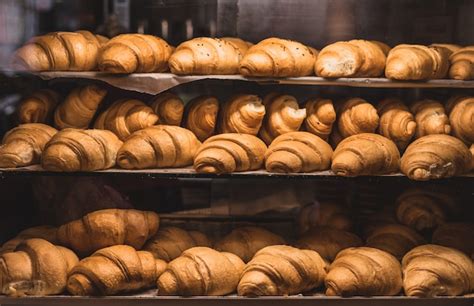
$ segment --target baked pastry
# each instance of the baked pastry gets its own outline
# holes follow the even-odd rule
[[[272,37],[263,40],[249,49],[241,61],[239,69],[240,73],[245,76],[266,77],[296,77],[307,76],[313,74],[314,66],[316,60],[316,56],[310,48],[298,42],[289,40]]]
[[[168,70],[168,61],[172,52],[172,48],[165,40],[151,35],[141,34],[123,34],[113,37],[108,43],[102,47],[98,60],[99,70],[111,73],[132,73],[136,72],[140,73],[149,72],[163,72]]]
[[[469,223],[456,222],[454,223],[445,223],[440,225],[434,232],[432,238],[432,243],[456,249],[461,251],[465,253],[474,260],[474,223]]]
[[[449,58],[450,62],[449,76],[451,79],[464,80],[472,80],[474,77],[474,46],[467,46],[452,53]]]
[[[396,145],[389,139],[377,134],[363,133],[350,136],[339,143],[333,155],[331,169],[336,175],[345,176],[376,175],[395,172],[399,169],[400,155]]]
[[[163,260],[155,259],[151,253],[144,251],[136,251],[133,247],[126,245],[114,245],[97,251],[89,257],[83,259],[70,271],[67,283],[67,290],[71,295],[82,296],[112,295],[137,291],[154,287],[156,283],[156,279],[165,271],[167,264]]]
[[[79,261],[76,255],[70,250],[61,246],[57,246],[43,239],[29,239],[20,243],[14,252],[6,253],[0,255],[0,293],[10,296],[20,297],[26,295],[34,295],[39,296],[59,294],[63,292],[66,288],[67,276],[70,271]]]
[[[307,132],[297,131],[299,132],[290,132],[279,136],[272,141],[265,154],[265,167],[268,172],[286,173],[309,172],[325,170],[330,168],[333,151],[329,144],[317,136]]]
[[[258,96],[254,95],[241,94],[232,97],[221,109],[220,116],[220,127],[219,129],[220,133],[239,133],[257,135],[260,129],[265,113],[265,108],[261,100]]]
[[[400,100],[396,98],[388,98],[379,102],[377,106],[377,110],[380,120],[378,129],[378,133],[393,141],[397,146],[400,151],[403,151],[408,145],[415,134],[417,125],[414,117],[410,112],[407,106]]]
[[[13,252],[19,244],[28,239],[37,238],[43,239],[49,242],[54,244],[58,244],[57,239],[57,228],[50,226],[35,226],[37,227],[32,227],[24,230],[17,234],[17,236],[4,243],[0,248],[0,255],[9,252]]]
[[[88,255],[102,248],[115,245],[129,245],[137,249],[141,249],[145,242],[157,232],[159,225],[159,218],[156,213],[149,211],[140,211],[132,209],[106,209],[93,212],[86,215],[81,218],[65,224],[59,227],[58,232],[58,239],[61,244],[69,247],[81,255]]]
[[[467,145],[474,143],[474,97],[470,96],[454,96],[447,102],[446,109],[449,114],[449,120],[451,127],[452,134],[456,137],[461,140]]]
[[[170,92],[164,92],[154,97],[151,102],[150,106],[158,117],[157,124],[168,125],[172,125],[179,126],[181,123],[184,111],[184,102],[177,95]]]
[[[396,295],[402,290],[402,273],[400,264],[396,258],[388,253],[374,248],[366,247],[358,247],[356,248],[349,248],[339,252],[334,262],[330,265],[328,273],[325,280],[326,290],[326,295],[331,296],[341,296],[345,297],[354,296]]]
[[[415,138],[419,138],[426,135],[435,134],[450,134],[451,130],[450,123],[448,117],[445,112],[444,106],[439,102],[435,100],[426,99],[415,102],[410,108],[412,112],[415,116],[416,124],[416,131]]]
[[[246,41],[236,37],[223,37],[219,39],[226,41],[231,44],[234,48],[238,50],[239,53],[243,56],[245,55],[249,48],[253,46],[253,43]]]
[[[441,134],[424,136],[411,143],[407,148],[401,159],[400,170],[411,179],[416,180],[426,180],[444,178],[462,174],[469,171],[472,158],[470,151],[463,142],[456,138],[448,135]]]
[[[353,222],[348,209],[342,205],[330,202],[323,201],[321,202],[315,201],[315,203],[304,206],[300,211],[298,215],[298,221],[299,233],[302,234],[314,227],[326,227],[346,231],[350,231],[353,227]]]
[[[89,85],[81,87],[75,88],[57,108],[54,115],[54,120],[56,128],[61,129],[69,128],[86,129],[88,128],[97,110],[107,93],[107,89],[94,85]]]
[[[141,101],[134,99],[122,99],[124,100],[119,100],[113,103],[109,108],[99,115],[94,125],[94,129],[109,130],[115,134],[123,141],[134,132],[156,124],[158,117],[151,108]]]
[[[246,266],[243,272],[237,289],[238,295],[245,296],[270,296],[299,294],[320,286],[323,282],[326,275],[326,264],[316,251],[308,250],[301,250],[290,246],[280,245],[275,245],[266,247],[257,252],[254,257]]]
[[[470,293],[474,291],[474,265],[472,260],[463,253],[454,249],[441,246],[428,244],[417,247],[413,249],[405,255],[402,261],[403,275],[403,285],[406,296],[426,297],[441,296],[445,295],[450,296],[460,295]]]
[[[243,227],[237,228],[223,238],[214,245],[214,248],[219,251],[232,253],[238,256],[246,263],[250,261],[258,251],[268,246],[275,245],[282,245],[286,244],[284,238],[265,229],[260,227],[252,227]]]
[[[42,166],[45,170],[60,172],[92,171],[108,169],[115,165],[117,153],[123,143],[112,132],[103,130],[88,130],[66,129],[57,133],[46,145],[41,158]]]
[[[332,130],[334,123],[336,119],[336,113],[334,108],[333,103],[330,99],[323,99],[318,98],[314,99],[311,99],[307,101],[305,106],[306,110],[306,118],[304,122],[304,126],[307,131],[318,136],[324,140],[327,141]]]
[[[212,296],[228,294],[234,292],[236,288],[245,265],[240,258],[233,254],[224,252],[219,252],[210,248],[204,247],[195,247],[184,251],[180,256],[169,263],[166,270],[158,279],[158,295],[180,295],[184,296],[207,295]]]
[[[184,128],[178,126],[156,125],[138,131],[129,136],[117,153],[117,163],[121,168],[128,169],[167,168],[183,167],[192,165],[194,157],[201,144],[200,142],[192,132]]]
[[[34,92],[22,100],[18,108],[18,117],[20,124],[31,123],[44,123],[46,124],[51,122],[54,111],[56,107],[59,102],[60,96],[57,92],[49,89],[41,89]]]
[[[143,248],[143,250],[148,251],[153,254],[155,258],[169,262],[180,256],[182,252],[188,249],[199,246],[206,247],[211,247],[211,241],[206,235],[198,231],[189,230],[189,231],[176,227],[163,227],[165,228],[160,228],[156,235],[150,238]]]
[[[185,109],[185,113],[184,117],[183,126],[184,127],[192,131],[200,141],[204,141],[213,135],[215,131],[217,120],[218,113],[219,109],[219,103],[216,97],[208,96],[199,96],[188,102]]]
[[[379,124],[379,117],[376,109],[372,104],[361,98],[350,98],[337,103],[338,125],[338,131],[343,139],[353,135],[363,133],[375,133],[376,130]]]
[[[199,149],[194,160],[194,169],[200,173],[216,173],[216,174],[256,170],[260,169],[263,164],[265,152],[268,149],[265,143],[255,136],[246,134],[228,133],[213,136],[205,141]]]

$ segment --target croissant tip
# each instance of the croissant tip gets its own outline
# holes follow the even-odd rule
[[[184,74],[193,73],[194,63],[194,59],[192,53],[191,53],[186,50],[181,50],[179,51],[174,53],[169,59],[168,64],[171,72],[175,74]]]

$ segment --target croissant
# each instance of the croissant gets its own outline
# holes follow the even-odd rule
[[[247,41],[245,41],[239,38],[233,37],[222,37],[220,39],[225,41],[229,43],[240,53],[242,57],[246,54],[249,48],[253,46],[253,44]]]
[[[336,175],[347,176],[374,175],[391,173],[399,170],[400,155],[396,145],[389,139],[376,134],[363,133],[348,137],[339,143],[333,155],[331,169]]]
[[[409,111],[408,107],[400,100],[395,98],[388,98],[379,102],[377,106],[377,111],[380,118],[378,133],[393,141],[397,146],[400,151],[405,149],[415,134],[417,125],[413,116]]]
[[[233,231],[215,244],[214,248],[219,251],[232,253],[236,255],[246,263],[250,261],[258,251],[268,246],[275,245],[282,245],[286,244],[284,238],[263,228],[257,227],[252,227],[242,227],[234,229]]]
[[[11,168],[22,167],[40,163],[40,158],[45,148],[46,144],[57,132],[57,130],[44,124],[38,123],[27,123],[14,128],[6,133],[0,146],[0,168]]]
[[[353,135],[363,133],[374,133],[379,125],[379,117],[376,109],[373,105],[361,98],[351,98],[338,103],[337,107],[338,119],[338,130],[343,139]]]
[[[245,76],[268,77],[298,77],[311,75],[313,73],[316,56],[310,48],[298,42],[284,39],[274,38],[266,38],[250,48],[241,61],[239,69],[240,73]]]
[[[456,249],[461,251],[465,253],[469,256],[474,260],[474,241],[473,237],[474,229],[474,223],[465,223],[457,222],[455,223],[446,223],[441,225],[437,228],[433,234],[432,239],[432,243]]]
[[[382,75],[385,67],[386,55],[384,52],[385,47],[374,42],[365,40],[352,40],[345,42],[337,42],[327,46],[321,50],[316,61],[315,68],[316,75],[327,78],[354,77],[378,77]]]
[[[14,69],[34,71],[88,71],[97,69],[97,58],[101,47],[108,39],[99,35],[94,35],[87,31],[78,31],[76,32],[55,32],[33,38],[15,52],[12,63]]]
[[[59,129],[71,128],[84,129],[88,128],[100,104],[107,93],[107,90],[95,85],[89,85],[87,86],[79,87],[73,90],[57,108],[54,115],[55,126]]]
[[[168,61],[172,52],[172,48],[165,40],[151,35],[141,34],[121,34],[113,38],[106,44],[102,47],[98,60],[99,70],[112,73],[157,72],[165,72],[168,68]]]
[[[449,57],[450,51],[443,47],[401,44],[397,46],[390,51],[387,57],[385,71],[386,78],[400,80],[415,80],[438,79],[445,78],[448,72],[449,66]]]
[[[399,293],[402,288],[402,273],[400,264],[396,258],[387,252],[373,248],[367,247],[354,247],[340,251],[331,265],[325,280],[326,290],[326,295],[331,296],[341,296],[345,297],[358,295],[363,296],[386,295],[395,295]]]
[[[456,137],[461,140],[467,145],[474,143],[474,97],[470,96],[453,96],[447,103],[447,110],[449,113],[449,121],[451,126],[452,134]]]
[[[262,140],[268,145],[278,136],[289,132],[298,131],[300,128],[306,116],[306,109],[299,109],[298,103],[295,97],[288,95],[272,93],[265,97],[263,102],[266,108],[266,112],[262,126],[259,135]]]
[[[318,136],[324,140],[327,141],[332,130],[333,125],[336,119],[336,113],[332,101],[328,99],[318,99],[311,99],[306,102],[306,118],[304,122],[304,125],[307,131]]]
[[[66,287],[67,277],[69,272],[79,261],[76,255],[70,250],[61,246],[57,246],[43,239],[28,239],[19,244],[14,252],[7,253],[0,255],[0,293],[10,296],[39,295],[39,296],[59,294],[63,292]]]
[[[317,136],[307,132],[290,132],[279,136],[272,141],[265,154],[265,167],[268,172],[286,173],[309,172],[325,170],[330,168],[333,151],[329,144]]]
[[[219,108],[219,104],[218,100],[214,97],[210,96],[199,96],[189,102],[186,106],[184,118],[183,127],[184,127],[192,131],[201,142],[205,140],[213,135],[215,130],[218,112]]]
[[[366,240],[366,246],[382,250],[391,254],[399,260],[401,260],[406,253],[415,247],[426,243],[423,237],[409,227],[398,224],[386,224],[373,229]]]
[[[151,253],[144,251],[136,251],[133,247],[125,245],[115,245],[97,251],[89,257],[82,260],[71,270],[67,282],[67,289],[70,294],[77,296],[86,296],[109,295],[131,292],[154,287],[157,279],[164,271],[167,265],[164,261],[154,258]]]
[[[246,266],[242,274],[237,290],[239,296],[265,296],[288,295],[299,294],[320,286],[323,282],[326,275],[326,264],[317,252],[310,250],[301,250],[290,246],[278,245],[266,247],[257,252],[254,257]]]
[[[157,125],[158,124],[179,126],[181,123],[184,111],[184,102],[176,95],[169,92],[165,92],[160,94],[153,98],[150,106],[158,117]]]
[[[102,248],[115,245],[130,245],[136,249],[140,249],[150,237],[156,234],[159,226],[159,218],[156,213],[149,211],[140,211],[132,209],[105,209],[93,212],[86,215],[81,218],[65,224],[59,227],[58,232],[58,239],[62,245],[68,246],[79,254],[84,255],[88,255]]]
[[[34,92],[29,96],[22,100],[19,106],[18,111],[18,116],[20,124],[31,123],[48,123],[52,121],[53,113],[56,107],[59,102],[60,97],[58,93],[52,90],[48,89],[42,89]]]
[[[300,233],[304,233],[314,227],[326,227],[344,231],[349,231],[352,229],[353,225],[352,219],[348,211],[344,206],[329,202],[321,202],[315,201],[315,203],[302,208],[298,215],[298,224]]]
[[[347,231],[324,227],[314,227],[307,232],[297,240],[296,247],[303,249],[308,249],[316,251],[323,258],[329,262],[333,261],[338,253],[342,250],[351,247],[358,247],[363,245],[362,240],[356,235]]]
[[[453,53],[451,55],[449,59],[451,64],[449,71],[449,76],[451,79],[464,80],[472,80],[474,77],[474,46],[469,46],[461,49],[457,50]]]
[[[441,246],[428,244],[417,247],[413,249],[405,255],[402,261],[403,275],[403,285],[406,296],[429,297],[445,295],[452,296],[460,295],[469,293],[474,290],[474,265],[471,259],[461,252],[454,249]]]
[[[415,138],[419,138],[426,135],[435,134],[450,134],[451,130],[450,123],[448,117],[445,112],[444,106],[440,102],[433,100],[426,99],[415,102],[411,107],[411,111],[415,116],[416,124],[416,129]]]
[[[128,169],[136,169],[178,167],[192,166],[194,157],[201,144],[194,134],[189,130],[176,126],[159,125],[149,127],[134,133],[127,139],[117,153],[117,163],[121,168]]]
[[[231,98],[222,108],[220,116],[220,133],[239,133],[257,135],[260,129],[265,113],[265,108],[260,98],[255,95],[248,95],[240,94],[242,95],[237,95]]]
[[[90,171],[103,170],[115,166],[117,153],[122,143],[112,132],[101,130],[88,130],[66,129],[57,133],[47,144],[42,155],[42,166],[45,170],[61,172]]]
[[[156,235],[153,236],[145,245],[143,249],[153,254],[155,258],[169,262],[180,256],[182,252],[188,249],[199,246],[207,247],[211,247],[211,242],[206,235],[198,231],[188,231],[175,227],[167,227],[163,228],[160,228]]]
[[[436,135],[429,135],[421,137],[409,145],[402,157],[400,167],[401,171],[411,179],[416,180],[424,180],[444,178],[462,174],[469,171],[472,158],[471,153],[464,143],[458,139],[449,135],[440,134]]]
[[[58,244],[57,239],[57,228],[49,226],[37,226],[35,227],[29,228],[20,232],[17,236],[10,240],[4,243],[0,248],[0,255],[6,253],[14,251],[19,244],[28,239],[34,238],[38,238],[43,239],[49,242],[54,244]]]
[[[265,152],[268,148],[260,139],[252,135],[232,133],[227,133],[214,136],[206,140],[199,149],[194,160],[194,169],[199,173],[214,173],[218,174],[236,172],[256,170],[261,168],[263,164]]]
[[[123,99],[115,102],[105,111],[98,117],[94,125],[94,129],[109,130],[115,134],[123,141],[134,132],[153,125],[158,121],[158,117],[149,106],[138,100],[132,99]]]
[[[240,258],[233,254],[224,252],[219,252],[210,248],[204,247],[195,247],[184,251],[180,256],[169,263],[166,270],[158,279],[158,295],[180,295],[185,296],[204,295],[215,296],[228,294],[234,292],[236,288],[245,265]]]

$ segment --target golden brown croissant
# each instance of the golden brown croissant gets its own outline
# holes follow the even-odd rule
[[[441,79],[446,77],[449,67],[449,57],[450,51],[443,47],[401,44],[397,46],[390,51],[387,57],[385,72],[386,77],[390,79],[403,80],[414,80],[437,79]]]
[[[263,164],[265,152],[267,148],[264,142],[255,136],[246,134],[228,133],[214,136],[206,140],[199,149],[194,160],[194,169],[200,173],[214,173],[218,174],[236,172],[256,170],[261,168]]]
[[[451,55],[449,59],[451,64],[449,71],[449,76],[451,79],[464,80],[472,80],[474,77],[474,46],[469,46],[461,49],[457,50],[453,53]]]
[[[112,132],[103,130],[88,130],[66,129],[57,133],[47,144],[44,149],[41,160],[44,170],[61,172],[90,171],[103,170],[113,167],[116,163],[116,158],[118,150],[122,146],[122,142]]]
[[[183,167],[192,165],[194,157],[201,144],[194,134],[187,129],[176,126],[159,125],[149,127],[134,133],[127,139],[117,153],[117,163],[120,167],[125,169],[170,168]]]
[[[184,102],[177,95],[170,92],[164,92],[154,97],[150,105],[150,106],[158,117],[159,118],[156,124],[171,125],[179,126],[181,123],[184,111]]]
[[[417,247],[413,249],[405,255],[402,261],[403,275],[403,285],[406,296],[426,297],[441,296],[445,295],[450,296],[460,295],[469,293],[474,290],[474,265],[472,260],[463,253],[454,249],[436,245],[429,244]]]
[[[437,135],[429,135],[421,137],[409,145],[402,157],[400,167],[401,171],[411,179],[416,180],[425,180],[449,177],[469,172],[472,157],[471,153],[464,143],[458,139],[449,135],[439,134]]]
[[[225,41],[231,44],[234,48],[238,50],[242,57],[246,54],[249,48],[253,46],[253,43],[246,41],[243,40],[239,38],[233,37],[224,37],[220,38],[220,39]]]
[[[107,93],[107,90],[95,85],[89,85],[87,86],[79,87],[73,90],[57,108],[54,115],[55,126],[59,129],[71,128],[84,129],[88,128],[100,104],[103,100]]]
[[[402,273],[400,264],[397,259],[387,252],[373,248],[367,247],[358,247],[354,248],[349,248],[339,252],[334,261],[329,267],[329,271],[325,280],[326,290],[326,295],[331,296],[341,296],[345,297],[358,295],[363,296],[388,295],[395,295],[399,293],[402,288]]]
[[[337,42],[323,48],[319,54],[315,66],[316,75],[328,78],[351,77],[378,77],[382,75],[385,67],[386,55],[384,52],[386,47],[374,42],[365,40],[353,40],[345,42]]]
[[[180,295],[185,296],[204,295],[215,296],[228,294],[234,292],[236,288],[245,265],[240,258],[233,254],[224,252],[219,252],[210,248],[204,247],[195,247],[184,251],[180,256],[169,263],[165,272],[159,278],[157,283],[158,287],[158,295]]]
[[[22,124],[27,123],[51,123],[53,114],[56,107],[59,102],[60,97],[58,93],[52,90],[48,89],[42,89],[34,92],[29,96],[22,100],[19,106],[18,111],[19,122]]]
[[[339,143],[333,155],[331,168],[337,175],[346,176],[374,175],[381,174],[385,174],[397,171],[399,169],[400,155],[396,145],[389,139],[377,134],[363,133],[348,137]]]
[[[29,123],[27,124],[23,124],[7,132],[4,137],[0,146],[0,168],[11,168],[22,167],[40,163],[40,159],[46,145],[57,132],[57,130],[47,125],[39,123]]]
[[[465,253],[469,256],[474,260],[474,223],[469,223],[456,222],[454,223],[446,223],[442,224],[437,228],[433,234],[432,239],[432,243],[456,249],[461,251]]]
[[[449,114],[449,121],[451,126],[452,134],[458,138],[462,141],[467,145],[474,143],[474,97],[470,96],[453,96],[447,103],[446,107]]]
[[[316,60],[316,56],[310,48],[298,42],[289,40],[271,37],[263,40],[249,49],[241,61],[239,70],[242,75],[247,76],[270,77],[294,77],[307,76],[313,74],[314,66]]]
[[[216,127],[217,117],[219,109],[219,103],[216,97],[208,96],[199,96],[188,102],[186,106],[185,111],[183,126],[184,127],[192,131],[200,141],[204,141],[213,135]]]
[[[408,108],[401,100],[394,98],[388,98],[378,102],[377,109],[380,120],[378,131],[381,135],[393,141],[397,146],[400,151],[404,150],[415,134],[417,124],[415,121],[414,116],[410,113]]]
[[[257,95],[251,95],[241,94],[233,97],[222,107],[220,115],[220,127],[219,129],[220,133],[239,133],[257,135],[260,129],[265,113],[265,107],[262,103],[262,101]]]
[[[100,70],[112,73],[155,72],[165,72],[168,68],[168,60],[172,52],[172,48],[165,40],[151,35],[141,34],[121,34],[113,38],[106,44],[102,47],[98,60],[98,65]]]
[[[165,271],[167,264],[163,260],[155,259],[151,253],[144,251],[136,251],[133,247],[125,245],[115,245],[97,251],[89,257],[83,259],[70,271],[67,283],[67,290],[71,295],[81,296],[111,295],[137,291],[143,289],[147,289],[155,286],[157,278]]]
[[[306,118],[304,122],[307,131],[318,136],[324,140],[327,141],[332,130],[333,125],[336,119],[336,113],[334,108],[333,103],[330,99],[322,99],[318,98],[316,99],[311,99],[307,101],[305,106],[306,110]]]
[[[340,101],[337,106],[338,122],[338,131],[343,138],[346,138],[352,135],[363,133],[374,133],[379,125],[379,117],[376,108],[371,104],[365,100],[360,98],[353,98],[342,101]]]
[[[288,95],[274,93],[270,93],[264,98],[263,103],[266,109],[266,113],[264,119],[259,135],[262,140],[268,145],[278,136],[289,132],[298,131],[300,128],[306,116],[306,109],[299,109],[298,102],[295,97]]]
[[[57,246],[43,239],[28,239],[19,244],[14,252],[6,253],[0,256],[0,293],[12,296],[37,295],[41,296],[59,294],[63,292],[66,288],[67,276],[69,272],[79,261],[76,255],[70,250],[61,246]]]
[[[416,124],[416,131],[415,138],[419,138],[426,135],[435,134],[450,134],[451,130],[450,123],[448,117],[445,112],[444,106],[439,102],[435,100],[426,99],[415,102],[411,107],[411,111],[415,116]]]
[[[298,219],[299,233],[302,234],[314,227],[326,227],[346,231],[350,231],[353,226],[353,222],[348,210],[344,206],[329,202],[320,202],[316,201],[314,204],[308,205],[302,208],[298,215]]]
[[[115,102],[105,111],[98,117],[94,125],[94,129],[109,130],[115,134],[123,141],[134,132],[156,124],[158,120],[158,116],[154,113],[152,109],[141,101],[133,99],[123,99]]]
[[[54,244],[58,244],[57,237],[57,228],[49,226],[37,226],[30,228],[26,229],[17,234],[17,236],[10,240],[4,243],[0,248],[0,255],[9,252],[13,252],[20,243],[28,239],[34,238],[38,238],[43,239],[49,242]]]
[[[279,136],[272,141],[265,154],[265,167],[268,172],[286,173],[309,172],[325,170],[330,168],[333,151],[329,144],[317,136],[307,132],[297,131],[299,132],[290,132]]]
[[[361,238],[354,234],[343,230],[334,229],[326,227],[314,227],[301,236],[296,242],[296,246],[301,249],[308,249],[316,251],[323,258],[329,262],[333,261],[338,253],[342,250],[351,247],[358,247],[363,245]]]
[[[280,245],[276,245],[266,247],[257,252],[254,257],[246,266],[243,272],[237,289],[238,295],[245,296],[265,296],[288,295],[299,294],[320,286],[323,282],[326,275],[326,264],[317,252],[310,250],[301,250],[290,246]]]
[[[249,262],[258,251],[268,246],[275,245],[282,245],[286,244],[284,238],[263,228],[247,226],[249,227],[241,227],[235,229],[230,233],[215,244],[214,248],[219,251],[232,253],[240,257],[245,263]]]

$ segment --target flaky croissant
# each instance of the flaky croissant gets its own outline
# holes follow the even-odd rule
[[[60,97],[58,93],[52,90],[48,89],[42,89],[34,92],[21,101],[18,110],[18,116],[20,124],[29,123],[51,123],[53,114],[56,107],[59,102]]]
[[[147,289],[155,286],[156,280],[164,271],[167,265],[163,260],[155,259],[151,253],[144,251],[136,251],[133,247],[125,245],[115,245],[97,251],[89,257],[83,259],[70,271],[67,283],[67,289],[70,294],[77,296],[84,296],[111,295],[137,291],[143,289]]]
[[[329,144],[317,136],[307,132],[297,131],[299,132],[290,132],[279,136],[272,141],[265,154],[265,167],[268,172],[286,173],[307,172],[326,170],[330,168],[333,151]]]
[[[265,113],[265,107],[262,103],[262,101],[258,96],[254,95],[241,94],[232,97],[222,108],[220,114],[220,125],[219,129],[220,133],[239,133],[257,135],[260,129]]]
[[[402,273],[400,264],[396,258],[388,253],[374,248],[366,247],[358,247],[354,248],[349,248],[339,252],[334,261],[329,267],[329,271],[325,280],[326,290],[326,295],[331,296],[341,296],[345,297],[358,295],[363,296],[386,295],[395,295],[399,293],[402,288]]]
[[[447,103],[446,108],[449,114],[449,121],[453,135],[462,141],[467,145],[474,143],[474,97],[470,96],[453,96]]]
[[[316,56],[310,48],[298,42],[289,40],[271,37],[263,40],[249,49],[240,63],[239,71],[243,76],[274,77],[298,77],[312,75]]]
[[[474,46],[467,46],[452,53],[449,59],[451,65],[449,71],[449,76],[451,79],[464,80],[472,80],[474,77]]]
[[[437,228],[433,234],[432,239],[432,243],[452,248],[459,250],[463,252],[474,260],[474,224],[472,223],[452,222],[454,223],[445,223],[441,225]]]
[[[352,135],[363,133],[374,133],[379,125],[379,117],[376,109],[372,104],[361,98],[351,98],[337,102],[338,126],[338,131],[343,138],[346,138]]]
[[[326,227],[346,231],[350,231],[354,225],[348,209],[342,205],[330,202],[322,202],[314,201],[316,202],[302,208],[298,215],[298,221],[299,233],[302,234],[314,227]]]
[[[236,288],[245,265],[240,258],[233,254],[224,252],[219,252],[213,249],[205,247],[194,247],[183,252],[180,256],[169,263],[166,270],[158,279],[158,295],[180,295],[184,296],[207,295],[212,296],[228,294],[234,292]]]
[[[393,141],[397,146],[400,151],[404,150],[415,134],[417,124],[414,117],[410,112],[408,108],[401,100],[394,98],[388,98],[378,102],[377,109],[380,120],[378,129],[378,133]]]
[[[319,254],[312,250],[301,250],[290,246],[280,245],[266,247],[257,252],[254,257],[246,266],[243,272],[237,289],[238,295],[245,296],[265,296],[288,295],[299,294],[320,286],[323,282],[326,275],[326,264]]]
[[[158,124],[179,126],[181,123],[184,111],[184,102],[177,95],[170,92],[164,92],[154,97],[150,104],[150,106],[158,117],[157,125]]]
[[[106,44],[102,47],[98,60],[99,70],[112,73],[155,72],[165,72],[168,68],[168,60],[172,52],[172,48],[165,40],[151,35],[141,34],[121,34],[113,38]]]
[[[410,107],[412,112],[415,116],[416,124],[416,129],[415,138],[419,138],[426,135],[435,134],[450,134],[451,129],[450,123],[448,117],[445,112],[444,106],[439,102],[435,100],[425,99],[416,102]]]
[[[0,148],[0,168],[11,168],[22,167],[40,163],[40,159],[45,149],[46,145],[57,132],[57,130],[47,125],[39,123],[30,123],[26,124],[23,124],[7,132],[3,138]]]
[[[223,238],[214,245],[214,248],[219,251],[233,253],[242,259],[245,263],[249,262],[258,251],[268,246],[275,245],[282,245],[286,244],[285,239],[280,236],[260,227],[243,227],[237,228]]]
[[[107,90],[101,87],[94,85],[86,85],[88,86],[79,87],[74,89],[57,108],[54,115],[54,120],[56,128],[61,129],[69,128],[86,129],[88,128],[100,104],[103,100],[107,93]]]
[[[397,171],[399,169],[400,155],[396,145],[389,139],[377,134],[363,133],[348,137],[339,143],[333,155],[331,168],[337,175],[346,176],[374,175],[381,174],[385,174]]]
[[[462,174],[469,171],[472,157],[471,153],[464,143],[458,139],[448,135],[439,134],[424,136],[411,143],[407,148],[401,159],[400,170],[411,179],[416,180],[424,180],[444,178]]]
[[[176,126],[158,125],[146,128],[138,131],[129,136],[117,153],[117,163],[121,168],[130,169],[163,168],[169,167],[172,168],[189,166],[193,164],[193,159],[201,144],[194,134],[190,130]]]
[[[214,173],[218,174],[245,171],[256,170],[261,168],[263,164],[265,152],[267,148],[264,142],[255,136],[246,134],[228,133],[214,136],[206,140],[199,149],[194,160],[194,168],[197,172],[204,173]]]
[[[306,110],[306,118],[304,122],[305,129],[309,132],[318,136],[324,140],[327,141],[332,130],[334,123],[336,119],[336,113],[334,108],[333,103],[330,99],[323,99],[318,98],[314,99],[311,99],[307,101],[305,106]]]
[[[413,249],[405,255],[402,261],[403,275],[403,285],[406,296],[426,297],[441,296],[445,295],[452,296],[465,294],[474,291],[474,265],[472,260],[463,253],[454,249],[441,246],[428,244],[417,247]]]
[[[219,109],[219,103],[216,97],[208,96],[199,96],[188,102],[186,106],[185,111],[183,123],[183,127],[184,127],[192,131],[200,141],[204,141],[213,135],[215,131],[217,120],[218,113]]]
[[[115,134],[123,141],[134,132],[153,125],[158,121],[158,116],[154,113],[152,109],[141,101],[134,99],[122,99],[124,100],[119,100],[113,103],[109,108],[99,115],[94,125],[94,129],[109,130]]]
[[[66,287],[67,277],[70,271],[79,261],[76,255],[70,250],[61,246],[57,246],[43,239],[28,239],[19,244],[14,252],[6,253],[0,256],[0,293],[12,296],[37,295],[41,296],[58,294],[62,293]]]
[[[30,228],[26,229],[17,234],[14,238],[4,243],[0,248],[0,255],[9,252],[13,252],[20,243],[28,239],[37,238],[43,239],[49,242],[54,244],[58,244],[57,237],[57,228],[50,226],[37,226]]]
[[[231,44],[234,48],[238,50],[239,53],[243,56],[247,53],[248,49],[254,45],[251,42],[245,41],[239,38],[235,37],[223,37],[219,39],[226,41]]]

